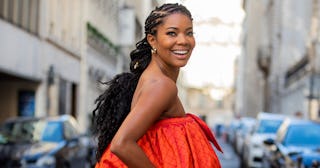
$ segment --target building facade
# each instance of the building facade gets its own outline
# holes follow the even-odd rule
[[[266,39],[267,34],[263,32],[264,23],[263,16],[263,8],[262,1],[252,1],[251,0],[249,4],[248,1],[244,1],[245,5],[243,7],[246,14],[243,23],[243,31],[241,37],[242,48],[241,53],[237,61],[236,88],[236,96],[235,112],[237,116],[250,116],[255,117],[256,113],[263,110],[263,86],[264,88],[263,74],[259,70],[258,66],[256,62],[258,50],[259,47],[263,41],[262,39]]]
[[[244,8],[246,12],[246,21],[244,24],[243,45],[243,56],[242,60],[245,65],[252,64],[256,66],[255,73],[261,73],[260,77],[253,78],[262,85],[258,90],[246,90],[244,86],[240,86],[244,93],[241,98],[246,99],[246,95],[252,95],[251,97],[257,100],[244,102],[243,106],[249,108],[252,113],[256,113],[259,111],[264,111],[294,115],[299,112],[303,114],[304,118],[309,118],[314,120],[318,120],[320,116],[319,106],[320,106],[319,96],[320,92],[319,71],[319,52],[318,48],[319,44],[319,0],[297,1],[285,0],[281,1],[271,0],[256,1],[250,0],[244,0]],[[259,108],[249,107],[255,104],[258,99]],[[244,72],[250,68],[245,66],[241,66]],[[249,74],[243,74],[243,78],[248,78]],[[248,87],[255,87],[255,85],[247,83]],[[260,94],[255,95],[256,91]],[[254,38],[253,42],[249,41]]]
[[[1,121],[8,117],[15,116],[37,116],[58,114],[68,111],[72,114],[76,115],[76,108],[73,104],[77,104],[76,99],[77,88],[80,82],[80,61],[81,57],[79,52],[80,48],[79,30],[65,30],[62,26],[61,22],[60,28],[48,19],[50,16],[46,9],[48,1],[31,0],[29,1],[16,1],[2,0],[0,7],[1,18],[0,21],[1,37],[0,41],[1,45],[0,49],[1,55],[1,88],[4,92],[1,99],[1,111],[3,111]],[[81,20],[76,20],[76,18],[68,17],[76,22]],[[74,40],[70,41],[68,36],[73,36]],[[68,31],[72,31],[76,34],[69,34]]]
[[[158,1],[138,1],[132,4],[125,1],[112,0],[108,1],[100,0],[69,0],[65,1],[49,0],[45,1],[37,0],[0,0],[0,81],[0,89],[2,93],[0,97],[0,123],[9,117],[20,116],[40,116],[66,114],[70,114],[76,117],[80,122],[83,130],[87,129],[90,125],[92,111],[94,107],[94,100],[106,88],[100,83],[109,80],[117,73],[128,70],[129,52],[135,45],[135,39],[141,38],[143,25],[142,19],[153,6],[157,5]],[[120,41],[121,37],[120,27],[130,21],[135,31],[131,35],[134,40]],[[125,9],[129,9],[129,15],[131,19],[121,20],[120,17]]]

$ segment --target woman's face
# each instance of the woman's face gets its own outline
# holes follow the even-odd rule
[[[193,27],[192,20],[188,16],[179,13],[175,13],[167,16],[163,19],[163,23],[156,28],[157,32],[155,36],[150,36],[149,42],[151,46],[157,49],[156,57],[159,57],[167,66],[178,67],[182,67],[186,65],[191,55],[192,51],[195,46],[195,40],[193,34]]]

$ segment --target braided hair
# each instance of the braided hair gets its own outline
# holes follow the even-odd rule
[[[171,4],[168,3],[154,9],[147,18],[145,22],[145,37],[140,41],[136,43],[136,48],[130,54],[131,61],[130,64],[130,72],[124,72],[115,76],[112,80],[103,83],[109,87],[95,100],[96,107],[93,111],[93,122],[94,128],[93,132],[98,136],[98,147],[96,154],[97,161],[100,161],[104,151],[107,148],[118,129],[130,111],[132,98],[140,77],[143,72],[149,64],[151,60],[151,47],[147,40],[147,34],[156,35],[156,27],[163,23],[163,18],[174,13],[180,13],[186,15],[192,20],[191,14],[187,8],[180,4],[175,3]]]

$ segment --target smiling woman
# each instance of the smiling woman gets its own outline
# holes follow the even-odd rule
[[[156,32],[147,35],[148,40],[153,49],[156,49],[157,53],[153,54],[155,59],[160,68],[162,67],[161,71],[164,71],[163,67],[168,69],[172,68],[173,72],[177,71],[181,67],[185,66],[191,55],[193,49],[195,45],[195,40],[193,35],[192,22],[188,16],[182,14],[176,13],[178,14],[172,14],[170,17],[164,18],[163,24],[159,25]],[[153,35],[157,32],[157,36]]]
[[[186,65],[190,57],[195,46],[195,40],[193,34],[193,25],[191,13],[183,5],[177,4],[165,4],[154,9],[145,21],[145,36],[141,41],[137,43],[136,48],[130,53],[131,61],[130,68],[131,72],[119,74],[112,80],[108,82],[109,87],[97,100],[97,106],[94,112],[99,142],[98,144],[96,168],[111,167],[117,168],[122,167],[163,167],[167,168],[186,167],[204,168],[203,167],[217,168],[221,167],[218,159],[210,141],[221,151],[221,149],[207,125],[201,119],[194,115],[186,113],[178,96],[178,90],[176,84],[180,68]]]

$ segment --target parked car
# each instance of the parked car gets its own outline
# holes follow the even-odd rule
[[[245,138],[251,133],[253,129],[255,124],[256,124],[256,119],[252,117],[243,117],[241,118],[240,119],[240,123],[238,129],[236,131],[236,140],[235,145],[236,143],[236,147],[235,149],[238,154],[242,157],[244,142],[245,142]]]
[[[275,139],[268,139],[264,141],[267,147],[265,149],[263,160],[263,164],[265,168],[276,168],[280,167],[293,168],[299,167],[308,168],[316,168],[320,167],[320,124],[309,120],[295,119],[290,118],[285,120],[278,130],[277,135]]]
[[[37,168],[82,168],[91,167],[88,154],[90,153],[89,148],[89,138],[79,132],[79,127],[77,122],[71,115],[63,115],[56,117],[43,117],[39,118],[21,117],[10,119],[4,122],[0,129],[0,165],[4,168],[28,167]]]
[[[251,133],[246,137],[245,142],[243,148],[243,163],[248,167],[261,167],[262,165],[263,146],[264,147],[263,141],[266,139],[271,139],[275,138],[276,133],[281,123],[282,123],[286,116],[281,114],[274,113],[260,112],[257,116],[257,121],[255,126]]]
[[[239,118],[234,118],[230,124],[230,125],[227,126],[226,131],[226,136],[227,136],[226,138],[228,143],[235,149],[236,143],[236,132],[239,127],[240,123],[240,122]]]

